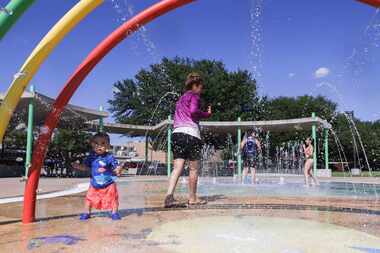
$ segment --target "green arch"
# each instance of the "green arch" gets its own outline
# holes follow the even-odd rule
[[[11,0],[0,12],[0,41],[5,35],[21,16],[35,1],[36,0]]]

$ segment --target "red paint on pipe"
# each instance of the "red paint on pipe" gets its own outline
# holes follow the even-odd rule
[[[380,0],[357,0],[357,1],[367,4],[376,8],[380,8]]]
[[[99,62],[118,44],[141,27],[158,17],[184,5],[191,3],[196,0],[163,0],[158,3],[145,10],[122,25],[112,33],[95,48],[79,66],[72,75],[58,96],[49,114],[46,119],[34,148],[31,169],[30,167],[28,180],[25,187],[24,198],[24,205],[22,223],[30,223],[35,221],[36,191],[38,186],[41,169],[53,131],[57,126],[61,114],[71,98],[82,82],[86,77]]]

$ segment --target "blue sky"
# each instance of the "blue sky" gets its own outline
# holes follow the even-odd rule
[[[250,14],[254,1],[248,0],[199,0],[194,3],[162,17],[146,26],[146,31],[125,40],[102,61],[87,78],[70,103],[95,108],[103,104],[107,108],[107,100],[112,97],[112,84],[120,79],[133,77],[137,71],[157,61],[162,57],[184,56],[198,59],[207,58],[222,60],[230,70],[243,69],[253,70],[254,62],[261,62],[259,83],[261,95],[276,96],[294,96],[306,94],[314,95],[322,94],[338,102],[341,110],[355,110],[356,116],[368,120],[380,119],[380,112],[378,104],[380,97],[379,87],[380,49],[380,14],[374,17],[375,9],[351,0],[324,0],[316,1],[286,0],[265,0],[261,20],[263,36],[252,35]],[[32,82],[39,91],[53,97],[57,95],[69,76],[94,47],[122,23],[123,19],[158,1],[148,0],[117,0],[120,7],[116,8],[114,3],[108,1],[93,12],[66,37],[42,66]],[[71,0],[37,0],[0,43],[0,91],[5,91],[11,82],[14,75],[35,46],[47,32],[77,1]],[[261,59],[255,59],[251,56],[253,44],[258,38],[262,38],[262,43],[257,44],[261,50]],[[316,79],[315,72],[319,69],[320,78]],[[0,0],[3,7],[8,1]]]

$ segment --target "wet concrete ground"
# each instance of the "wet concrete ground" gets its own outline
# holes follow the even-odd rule
[[[38,201],[37,214],[40,222],[29,225],[23,225],[18,221],[21,216],[22,207],[21,203],[0,205],[0,252],[206,252],[210,252],[210,244],[215,248],[211,252],[258,252],[253,249],[260,249],[260,252],[297,253],[332,252],[380,252],[380,202],[376,200],[336,198],[266,197],[232,197],[224,195],[205,196],[209,202],[205,207],[193,208],[163,209],[162,204],[166,188],[166,180],[156,182],[131,182],[119,185],[122,221],[112,222],[106,213],[96,212],[96,217],[86,222],[80,222],[77,218],[83,207],[84,193],[70,196]],[[186,195],[177,196],[186,203]]]
[[[61,191],[75,186],[80,183],[88,182],[88,178],[46,178],[44,177],[40,179],[39,186],[39,194],[50,192]],[[25,182],[21,181],[21,178],[0,178],[0,183],[2,190],[0,193],[0,199],[6,198],[13,197],[23,196],[24,192]]]

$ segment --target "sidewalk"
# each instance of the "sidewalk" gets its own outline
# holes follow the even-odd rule
[[[39,185],[39,189],[38,194],[45,193],[60,191],[69,189],[81,183],[89,182],[89,178],[40,178]],[[0,199],[4,198],[15,197],[19,197],[24,195],[25,182],[20,182],[20,178],[0,178],[0,185],[2,189],[0,192]]]

